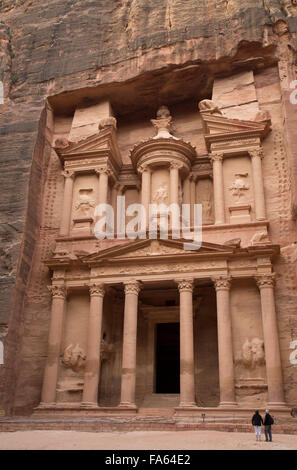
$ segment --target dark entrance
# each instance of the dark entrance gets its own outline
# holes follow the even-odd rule
[[[156,326],[156,380],[155,393],[167,393],[178,394],[180,391],[180,339],[179,337],[180,327],[179,323],[158,323]]]

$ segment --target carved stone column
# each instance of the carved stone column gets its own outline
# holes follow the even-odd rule
[[[135,394],[136,372],[136,356],[137,334],[138,295],[140,290],[140,283],[136,281],[129,281],[125,283],[125,300],[124,321],[123,342],[122,365],[121,401],[120,406],[124,407],[135,408]]]
[[[90,286],[90,308],[88,324],[88,329],[87,352],[84,379],[84,387],[83,392],[82,405],[89,406],[97,406],[98,389],[100,373],[100,356],[102,324],[103,306],[103,302],[105,291],[103,284],[98,285],[94,284]]]
[[[266,218],[265,202],[264,189],[264,185],[262,169],[262,163],[261,161],[263,157],[263,152],[261,148],[249,151],[250,157],[251,155],[253,178],[254,187],[255,205],[256,220],[265,220]]]
[[[257,284],[259,288],[261,298],[262,320],[265,352],[266,370],[268,389],[268,398],[269,406],[284,406],[285,404],[283,386],[279,339],[276,313],[275,309],[274,290],[275,274],[264,274],[256,277]]]
[[[213,167],[213,174],[214,196],[215,223],[216,224],[225,224],[225,214],[224,191],[223,168],[223,154],[214,153],[210,155],[212,161]]]
[[[232,331],[230,308],[230,294],[231,278],[228,276],[219,276],[212,279],[216,290],[217,306],[217,318],[218,340],[219,375],[220,395],[220,406],[231,406],[236,405],[235,392],[233,354]]]
[[[99,179],[98,186],[98,203],[101,204],[106,204],[108,201],[108,180],[109,172],[108,168],[104,167],[102,167],[95,170],[98,175]]]
[[[182,167],[180,163],[176,162],[172,162],[170,165],[170,204],[174,203],[179,204],[179,171]]]
[[[183,203],[186,204],[191,204],[191,187],[190,180],[189,176],[184,180],[183,187]]]
[[[196,202],[196,184],[197,176],[192,173],[190,173],[190,194],[191,212],[190,210],[191,217],[190,215],[191,222],[191,226],[195,225],[194,224],[194,205]]]
[[[65,179],[64,188],[64,193],[62,213],[60,228],[60,235],[65,236],[69,235],[71,218],[72,206],[73,191],[74,173],[67,170],[62,172]]]
[[[45,368],[42,391],[41,401],[41,405],[55,404],[56,400],[56,391],[58,375],[59,361],[61,349],[65,306],[66,290],[65,286],[61,285],[53,285],[48,287],[52,294],[52,302],[48,344],[48,354]]]
[[[194,353],[193,320],[193,279],[183,279],[181,280],[177,280],[180,297],[180,403],[179,407],[191,407],[196,406],[195,399],[195,388],[194,365]]]
[[[139,172],[140,172],[142,176],[141,189],[141,203],[145,209],[146,217],[146,227],[148,227],[149,221],[149,206],[151,202],[151,170],[147,165],[143,165],[139,168]]]

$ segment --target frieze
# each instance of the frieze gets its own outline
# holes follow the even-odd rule
[[[105,276],[126,274],[137,275],[145,274],[164,273],[168,272],[169,273],[179,273],[208,271],[212,272],[218,269],[226,269],[226,261],[216,263],[214,262],[201,262],[185,264],[164,264],[158,265],[154,268],[151,264],[139,266],[110,266],[94,268],[92,270],[92,277],[101,276]]]

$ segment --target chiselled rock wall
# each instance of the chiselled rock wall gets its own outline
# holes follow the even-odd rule
[[[190,0],[186,2],[179,0],[86,0],[51,1],[41,7],[37,0],[3,0],[0,4],[0,79],[4,84],[4,103],[0,104],[1,164],[1,188],[0,209],[1,213],[0,282],[0,327],[3,334],[9,329],[5,346],[5,366],[0,366],[1,388],[3,393],[4,373],[6,387],[3,402],[8,412],[14,409],[17,382],[23,359],[27,358],[27,368],[23,374],[22,385],[37,390],[42,379],[36,374],[32,384],[32,371],[40,359],[33,360],[32,350],[23,349],[22,339],[30,329],[30,336],[35,337],[30,328],[30,318],[24,318],[24,305],[34,301],[28,288],[32,275],[33,260],[40,255],[38,251],[42,210],[45,195],[45,180],[54,192],[57,180],[51,180],[48,167],[53,133],[53,113],[71,115],[76,106],[89,103],[110,93],[114,96],[115,113],[124,117],[129,112],[138,112],[139,103],[149,111],[183,93],[183,99],[197,100],[211,96],[214,80],[249,70],[260,73],[256,91],[267,90],[266,85],[278,83],[279,93],[276,124],[269,143],[274,163],[273,177],[278,188],[274,212],[280,214],[273,227],[273,242],[283,245],[278,270],[285,273],[278,296],[283,309],[290,305],[289,317],[281,324],[281,338],[284,348],[288,348],[288,329],[290,324],[292,340],[297,336],[297,327],[293,316],[296,282],[296,252],[294,242],[294,220],[297,210],[297,161],[295,139],[297,108],[290,103],[291,81],[295,79],[297,37],[296,2],[287,0],[240,1],[236,0]],[[293,370],[287,365],[286,380],[293,382]],[[267,71],[271,67],[278,76],[277,80]],[[38,316],[39,305],[30,314]],[[271,99],[263,97],[264,104]]]

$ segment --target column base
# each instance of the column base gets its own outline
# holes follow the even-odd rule
[[[121,402],[118,407],[118,408],[123,409],[128,409],[137,410],[138,408],[134,403],[126,402]]]
[[[57,404],[56,402],[48,402],[50,403],[44,402],[40,402],[40,403],[35,409],[53,408],[55,408]]]
[[[268,402],[266,407],[267,409],[272,408],[284,408],[288,409],[289,408],[288,405],[284,402]]]
[[[220,402],[219,407],[219,408],[223,408],[238,407],[238,403],[237,402],[229,401],[231,402],[224,401],[226,402]]]
[[[79,405],[83,408],[99,408],[99,407],[97,402],[83,402]]]
[[[177,408],[176,406],[175,409],[194,409],[198,408],[196,403],[194,402],[185,402],[187,403],[180,402],[180,403]]]

